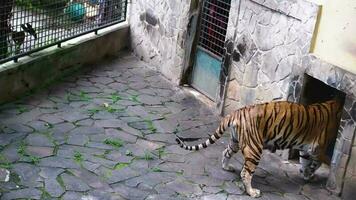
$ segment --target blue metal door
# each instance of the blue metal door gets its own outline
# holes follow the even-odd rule
[[[230,7],[231,0],[204,0],[202,9],[198,42],[194,63],[191,84],[193,87],[207,96],[211,99],[215,101],[219,85],[219,80],[221,68],[222,56],[223,56],[225,39]]]

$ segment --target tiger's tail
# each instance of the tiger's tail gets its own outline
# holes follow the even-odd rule
[[[212,135],[204,142],[198,145],[190,146],[185,144],[181,138],[176,135],[176,141],[181,148],[191,151],[197,151],[203,148],[207,148],[210,144],[214,144],[217,140],[219,140],[227,128],[231,126],[233,119],[233,115],[229,115],[224,118],[223,119],[213,135]]]

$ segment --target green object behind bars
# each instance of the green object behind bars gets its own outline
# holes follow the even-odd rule
[[[65,9],[65,14],[69,16],[69,18],[73,21],[78,21],[83,20],[86,14],[86,10],[83,4],[79,3],[72,3],[66,8]]]

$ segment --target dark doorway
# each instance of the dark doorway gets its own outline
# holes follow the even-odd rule
[[[346,94],[340,91],[309,75],[305,74],[304,77],[303,85],[301,93],[300,103],[307,105],[315,103],[319,103],[324,102],[328,100],[334,99],[338,101],[343,105],[344,103]],[[328,145],[327,152],[327,156],[331,159],[333,155],[334,148],[336,140],[336,137],[335,139],[332,143]]]

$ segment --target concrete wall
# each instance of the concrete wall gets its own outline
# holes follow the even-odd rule
[[[187,38],[188,26],[192,6],[196,5],[197,1],[185,0],[171,0],[167,1],[157,0],[132,0],[130,21],[131,31],[131,48],[138,57],[154,66],[173,82],[179,84],[181,78],[184,65],[185,47],[185,42]]]
[[[92,33],[91,37],[86,36],[73,40],[69,41],[62,45],[62,48],[53,47],[33,54],[29,56],[19,59],[18,63],[9,62],[0,65],[0,104],[14,99],[49,83],[67,73],[69,73],[80,68],[99,61],[106,56],[115,55],[120,51],[128,47],[129,29],[128,25],[123,24],[111,30],[103,31],[96,36]]]

